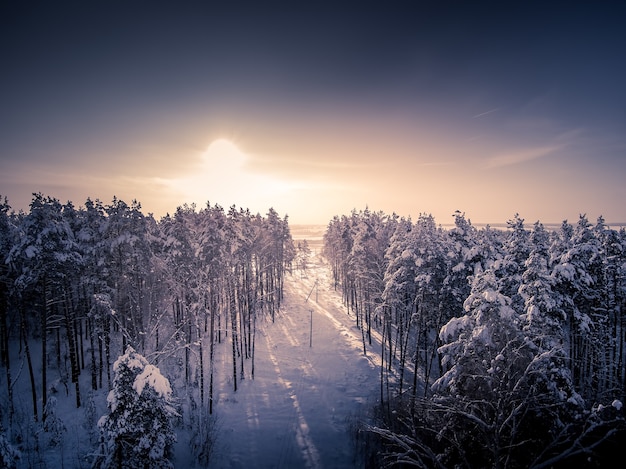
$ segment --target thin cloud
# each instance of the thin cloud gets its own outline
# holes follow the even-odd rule
[[[416,166],[421,167],[433,167],[450,166],[454,164],[452,161],[446,161],[448,160],[444,161],[437,161],[425,162],[417,163]]]
[[[496,112],[500,110],[499,108],[493,108],[495,109],[488,110],[488,111],[477,114],[472,117],[474,119],[478,118],[483,117],[492,113]]]
[[[486,167],[490,169],[503,167],[521,164],[530,161],[546,157],[562,149],[563,145],[553,145],[549,146],[545,146],[532,148],[506,153],[490,158],[487,163]]]

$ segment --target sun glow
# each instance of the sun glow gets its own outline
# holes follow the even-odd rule
[[[292,182],[276,178],[268,174],[251,171],[251,162],[254,156],[243,151],[234,143],[227,139],[221,138],[212,142],[200,156],[197,164],[192,174],[170,181],[170,187],[183,196],[187,202],[202,205],[207,202],[212,204],[216,203],[225,207],[233,205],[254,210],[264,211],[273,206],[279,198],[298,188],[298,185]]]
[[[245,162],[246,156],[232,141],[221,138],[212,142],[208,147],[203,156],[205,160],[212,161],[210,160],[228,163],[239,166]]]

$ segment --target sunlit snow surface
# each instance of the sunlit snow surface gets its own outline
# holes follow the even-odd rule
[[[229,347],[219,347],[219,390],[217,394],[216,413],[220,433],[211,467],[226,468],[351,468],[360,466],[355,459],[349,424],[364,414],[368,405],[376,399],[379,385],[380,344],[375,340],[364,357],[360,331],[355,327],[354,316],[348,316],[339,293],[332,289],[327,268],[319,264],[317,257],[304,278],[297,272],[287,276],[284,302],[274,324],[268,323],[263,331],[257,332],[254,381],[250,375],[250,360],[245,361],[245,380],[239,382],[237,393],[232,392],[232,358]],[[178,448],[175,465],[183,468],[186,448]],[[312,338],[310,334],[311,315],[313,326]],[[314,287],[317,278],[317,292]]]

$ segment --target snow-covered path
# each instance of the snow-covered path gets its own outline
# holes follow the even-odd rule
[[[251,379],[247,368],[246,379],[240,382],[236,394],[232,390],[232,378],[226,378],[219,392],[216,410],[220,431],[212,466],[228,468],[351,468],[356,466],[349,425],[376,398],[379,387],[379,345],[368,346],[368,356],[364,356],[360,332],[354,325],[354,318],[347,315],[338,295],[329,285],[327,269],[315,258],[315,263],[303,279],[297,271],[286,278],[284,302],[275,323],[266,324],[263,331],[257,331],[255,377]],[[222,378],[232,375],[232,359],[226,352],[220,365]]]

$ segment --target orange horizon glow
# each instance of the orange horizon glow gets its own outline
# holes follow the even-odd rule
[[[302,130],[294,130],[297,140],[284,140],[285,148],[272,153],[272,134],[263,139],[253,134],[232,139],[221,137],[213,139],[204,150],[174,148],[162,154],[160,166],[150,168],[157,176],[144,175],[151,158],[129,158],[118,168],[112,164],[98,171],[102,160],[69,171],[65,168],[51,166],[26,169],[27,173],[15,172],[10,179],[2,176],[2,187],[21,186],[22,200],[8,199],[13,208],[27,211],[31,192],[40,192],[80,206],[88,197],[108,203],[114,196],[126,201],[138,200],[145,212],[154,214],[157,219],[184,204],[234,206],[263,214],[272,208],[295,224],[326,224],[336,215],[349,215],[352,210],[368,209],[415,219],[422,213],[433,215],[439,224],[450,224],[454,211],[461,210],[474,224],[503,224],[517,213],[528,222],[559,223],[564,220],[577,221],[579,214],[586,214],[591,221],[601,215],[609,222],[623,222],[621,207],[614,198],[612,204],[606,204],[606,193],[586,191],[584,183],[595,177],[609,180],[612,176],[598,168],[580,171],[568,166],[567,146],[561,142],[541,147],[500,146],[497,151],[485,152],[484,156],[464,142],[441,145],[443,130],[432,134],[429,141],[424,136],[419,147],[395,131],[387,134],[380,128],[374,140],[365,135],[360,141],[349,131],[345,141],[335,135],[327,142],[317,141],[310,145]],[[621,197],[624,189],[612,187],[616,197]],[[265,153],[254,152],[256,147],[266,149]]]

